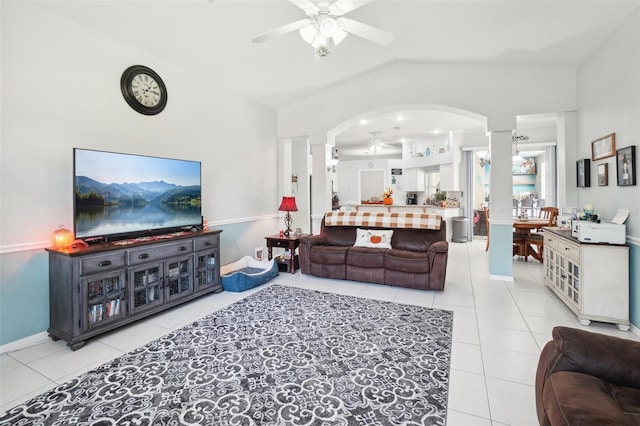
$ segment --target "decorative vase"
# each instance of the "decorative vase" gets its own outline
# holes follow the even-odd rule
[[[393,198],[389,197],[385,197],[383,200],[383,204],[386,205],[392,205],[393,203]]]

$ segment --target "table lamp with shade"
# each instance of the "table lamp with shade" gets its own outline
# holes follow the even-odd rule
[[[290,236],[291,230],[292,218],[290,212],[293,211],[298,211],[297,205],[294,197],[283,196],[281,203],[278,209],[280,211],[285,211],[286,215],[284,220],[286,228],[286,230],[284,233],[285,236]]]

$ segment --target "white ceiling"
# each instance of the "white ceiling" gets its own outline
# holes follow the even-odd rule
[[[251,37],[305,17],[303,11],[286,0],[178,0],[48,1],[32,2],[32,4],[163,59],[199,69],[213,78],[206,83],[217,89],[232,92],[274,108],[285,106],[336,83],[351,79],[394,61],[517,65],[578,66],[608,37],[622,20],[639,4],[640,0],[573,0],[485,1],[379,0],[348,13],[348,17],[394,33],[394,41],[383,47],[350,34],[325,60],[318,60],[313,50],[295,31],[258,45],[251,42]],[[338,145],[346,149],[349,144],[360,143],[360,151],[371,138],[371,131],[381,131],[380,139],[428,137],[434,129],[469,128],[484,129],[484,123],[442,112],[436,113],[409,111],[399,112],[371,118],[374,123],[364,126],[357,125],[337,137]],[[419,119],[400,122],[400,129],[392,130],[397,113]]]

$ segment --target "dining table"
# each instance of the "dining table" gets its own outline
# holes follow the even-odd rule
[[[533,249],[531,245],[526,242],[526,237],[530,234],[532,230],[539,229],[549,225],[549,219],[525,219],[515,218],[513,222],[514,234],[520,234],[525,240],[525,244],[521,246],[519,251],[515,254],[526,257],[525,259],[530,255],[542,263],[542,255]]]
[[[515,233],[527,235],[533,230],[538,229],[549,225],[549,219],[524,219],[516,218],[513,222],[513,227]]]

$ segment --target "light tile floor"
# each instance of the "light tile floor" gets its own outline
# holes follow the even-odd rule
[[[575,317],[542,283],[542,264],[514,259],[514,283],[489,279],[489,255],[484,251],[485,241],[477,240],[466,244],[450,244],[446,287],[444,292],[421,291],[371,284],[325,279],[299,274],[282,274],[270,282],[281,284],[450,310],[454,312],[453,343],[447,425],[537,425],[534,401],[534,377],[540,350],[551,337],[551,329],[558,324],[639,340],[632,332],[620,332],[614,325],[594,324],[587,327],[580,326]],[[238,300],[259,289],[239,294],[226,292],[207,296],[88,341],[84,347],[74,353],[63,342],[44,341],[27,348],[0,355],[0,408],[3,412],[24,401],[188,323]]]

